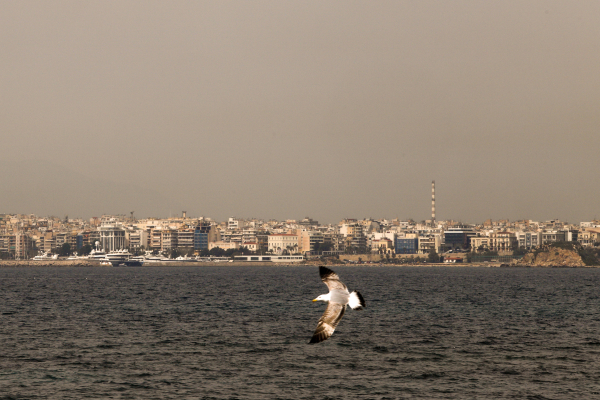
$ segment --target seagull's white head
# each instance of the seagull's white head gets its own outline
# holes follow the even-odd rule
[[[312,300],[313,302],[320,301],[329,302],[330,298],[330,294],[321,294],[323,295],[319,295],[316,299]]]

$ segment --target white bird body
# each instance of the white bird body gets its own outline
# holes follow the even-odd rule
[[[340,281],[338,276],[334,271],[320,265],[319,269],[322,281],[327,285],[330,290],[328,294],[322,294],[312,301],[323,301],[328,303],[327,308],[319,321],[310,343],[317,343],[328,339],[333,333],[344,313],[348,304],[352,309],[359,310],[366,306],[361,294],[357,291],[349,292],[345,284]]]

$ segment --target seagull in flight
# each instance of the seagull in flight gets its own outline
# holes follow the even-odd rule
[[[316,329],[309,344],[321,342],[328,339],[333,333],[336,327],[340,321],[348,305],[354,310],[359,310],[365,307],[365,302],[361,294],[357,291],[349,293],[346,285],[339,280],[339,276],[333,271],[323,266],[319,266],[319,271],[321,279],[329,289],[329,293],[318,296],[313,302],[320,301],[328,302],[328,306],[319,321]]]

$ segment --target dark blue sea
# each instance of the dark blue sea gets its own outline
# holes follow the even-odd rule
[[[391,267],[333,267],[350,290],[360,290],[368,306],[361,312],[348,309],[332,338],[315,346],[307,344],[326,305],[310,301],[327,290],[316,267],[214,267],[74,268],[0,268],[0,399],[517,399],[600,399],[600,269],[535,269]]]

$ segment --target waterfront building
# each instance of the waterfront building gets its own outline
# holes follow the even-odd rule
[[[126,245],[125,236],[125,230],[122,226],[118,225],[108,224],[100,226],[99,230],[100,234],[100,244],[102,248],[107,252],[118,250],[125,249]]]
[[[517,240],[518,244],[517,244],[519,248],[531,249],[538,246],[542,245],[542,236],[541,232],[517,232],[515,233]]]
[[[205,250],[209,250],[209,242],[216,242],[221,240],[220,231],[216,227],[209,222],[202,221],[195,227],[194,234],[194,244],[193,246],[195,251]]]
[[[175,231],[177,236],[177,249],[194,249],[194,240],[195,230],[189,229],[181,229]]]
[[[0,234],[0,253],[8,253],[9,251],[10,235],[8,234]]]
[[[396,238],[395,249],[396,254],[417,254],[418,250],[418,238],[416,234],[409,234],[405,237],[400,237]]]
[[[10,258],[19,259],[24,259],[28,258],[28,253],[33,247],[35,243],[30,236],[22,232],[11,233],[0,234],[0,252],[7,253]]]
[[[565,231],[553,230],[542,231],[542,243],[545,244],[560,242],[566,241],[567,237]]]
[[[147,248],[148,244],[148,239],[149,235],[148,231],[140,229],[134,228],[134,229],[126,231],[126,236],[128,247],[132,250],[137,250],[142,248]]]
[[[464,249],[468,248],[471,244],[470,242],[472,237],[476,236],[476,232],[472,228],[464,227],[451,227],[444,231],[444,244],[445,248],[450,249]]]
[[[315,251],[315,246],[318,244],[324,243],[325,240],[322,232],[309,230],[304,230],[298,229],[297,234],[299,238],[299,243],[296,251],[306,254],[307,253],[311,254]]]
[[[353,249],[354,252],[360,253],[365,251],[367,242],[366,236],[363,229],[363,226],[357,222],[352,222],[355,220],[345,220],[345,222],[341,225],[340,229],[340,233],[344,236],[344,245],[345,249]]]
[[[595,236],[593,232],[587,229],[583,229],[580,233],[579,231],[578,240],[578,242],[584,247],[590,247],[594,245],[595,239],[594,235]]]
[[[427,233],[429,234],[419,235],[418,240],[418,254],[428,254],[432,251],[437,252],[435,253],[440,253],[442,245],[442,238],[441,234],[437,234]]]
[[[388,237],[383,237],[380,239],[375,239],[371,241],[371,252],[387,254],[392,254],[395,250],[394,245],[394,241],[387,238]]]
[[[293,233],[283,233],[281,234],[273,234],[268,236],[268,243],[267,247],[268,251],[273,253],[282,254],[284,250],[286,250],[294,252],[298,250],[299,244],[298,235]]]
[[[52,249],[56,247],[55,244],[54,235],[52,231],[41,232],[36,239],[35,244],[39,251],[44,253],[48,253],[52,251]]]
[[[413,232],[414,233],[408,233],[404,232],[397,236],[394,241],[394,249],[396,254],[417,254],[419,249],[418,244],[418,234]]]
[[[14,255],[15,259],[24,259],[28,258],[28,254],[29,250],[33,247],[33,243],[30,236],[22,232],[18,232],[10,236],[9,251],[10,252],[14,251]]]
[[[496,251],[500,252],[512,250],[517,247],[519,242],[516,233],[503,231],[501,232],[493,232],[488,235],[482,236],[474,236],[470,238],[470,242],[472,251]]]
[[[93,240],[98,232],[89,230],[85,230],[80,232],[76,235],[76,247],[75,247],[77,250],[81,249],[84,245],[89,245],[93,247],[96,240]]]

